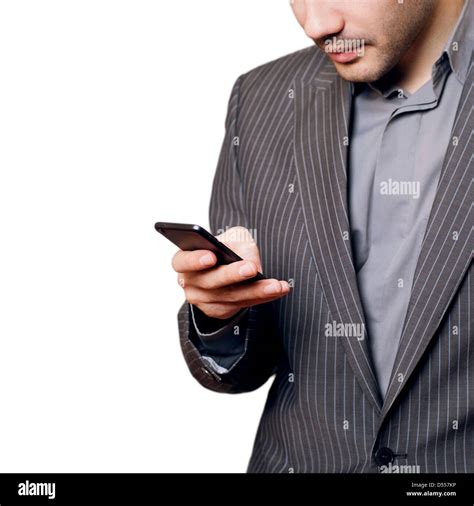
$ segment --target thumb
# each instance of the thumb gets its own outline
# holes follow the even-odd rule
[[[242,258],[246,260],[251,260],[257,265],[257,269],[262,272],[260,255],[258,247],[252,235],[248,229],[241,226],[237,226],[228,229],[223,233],[215,237],[225,244]]]

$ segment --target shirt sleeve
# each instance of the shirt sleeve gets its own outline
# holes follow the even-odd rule
[[[190,317],[196,332],[195,335],[194,344],[209,367],[219,374],[226,373],[232,366],[245,352],[245,340],[241,332],[242,326],[245,326],[248,314],[248,308],[243,308],[235,315],[227,319],[221,319],[211,318],[206,315],[196,306],[189,304]]]

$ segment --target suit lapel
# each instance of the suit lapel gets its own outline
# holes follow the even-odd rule
[[[434,335],[472,260],[473,243],[472,228],[472,205],[474,194],[472,184],[472,164],[474,119],[472,110],[473,102],[473,72],[472,65],[460,100],[451,136],[452,140],[447,151],[434,201],[417,264],[406,318],[382,414],[385,416],[408,380]]]
[[[331,319],[338,324],[359,325],[365,329],[365,321],[357,285],[357,280],[352,258],[348,215],[346,166],[348,129],[351,101],[351,84],[338,76],[331,62],[325,58],[317,73],[295,80],[295,121],[294,138],[295,160],[299,193],[311,251],[330,311]],[[349,362],[360,385],[377,411],[381,410],[382,403],[370,356],[365,330],[363,340],[353,337],[330,337],[342,340]]]

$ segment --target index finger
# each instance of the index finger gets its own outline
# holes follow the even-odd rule
[[[186,251],[180,250],[173,255],[172,264],[173,269],[177,272],[183,273],[199,271],[206,269],[216,264],[217,260],[216,256],[211,250],[204,250]]]

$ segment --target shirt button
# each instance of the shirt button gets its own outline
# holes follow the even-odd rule
[[[389,448],[387,447],[381,447],[375,452],[374,456],[375,460],[379,466],[386,465],[393,462],[394,460],[395,455],[393,451]]]

